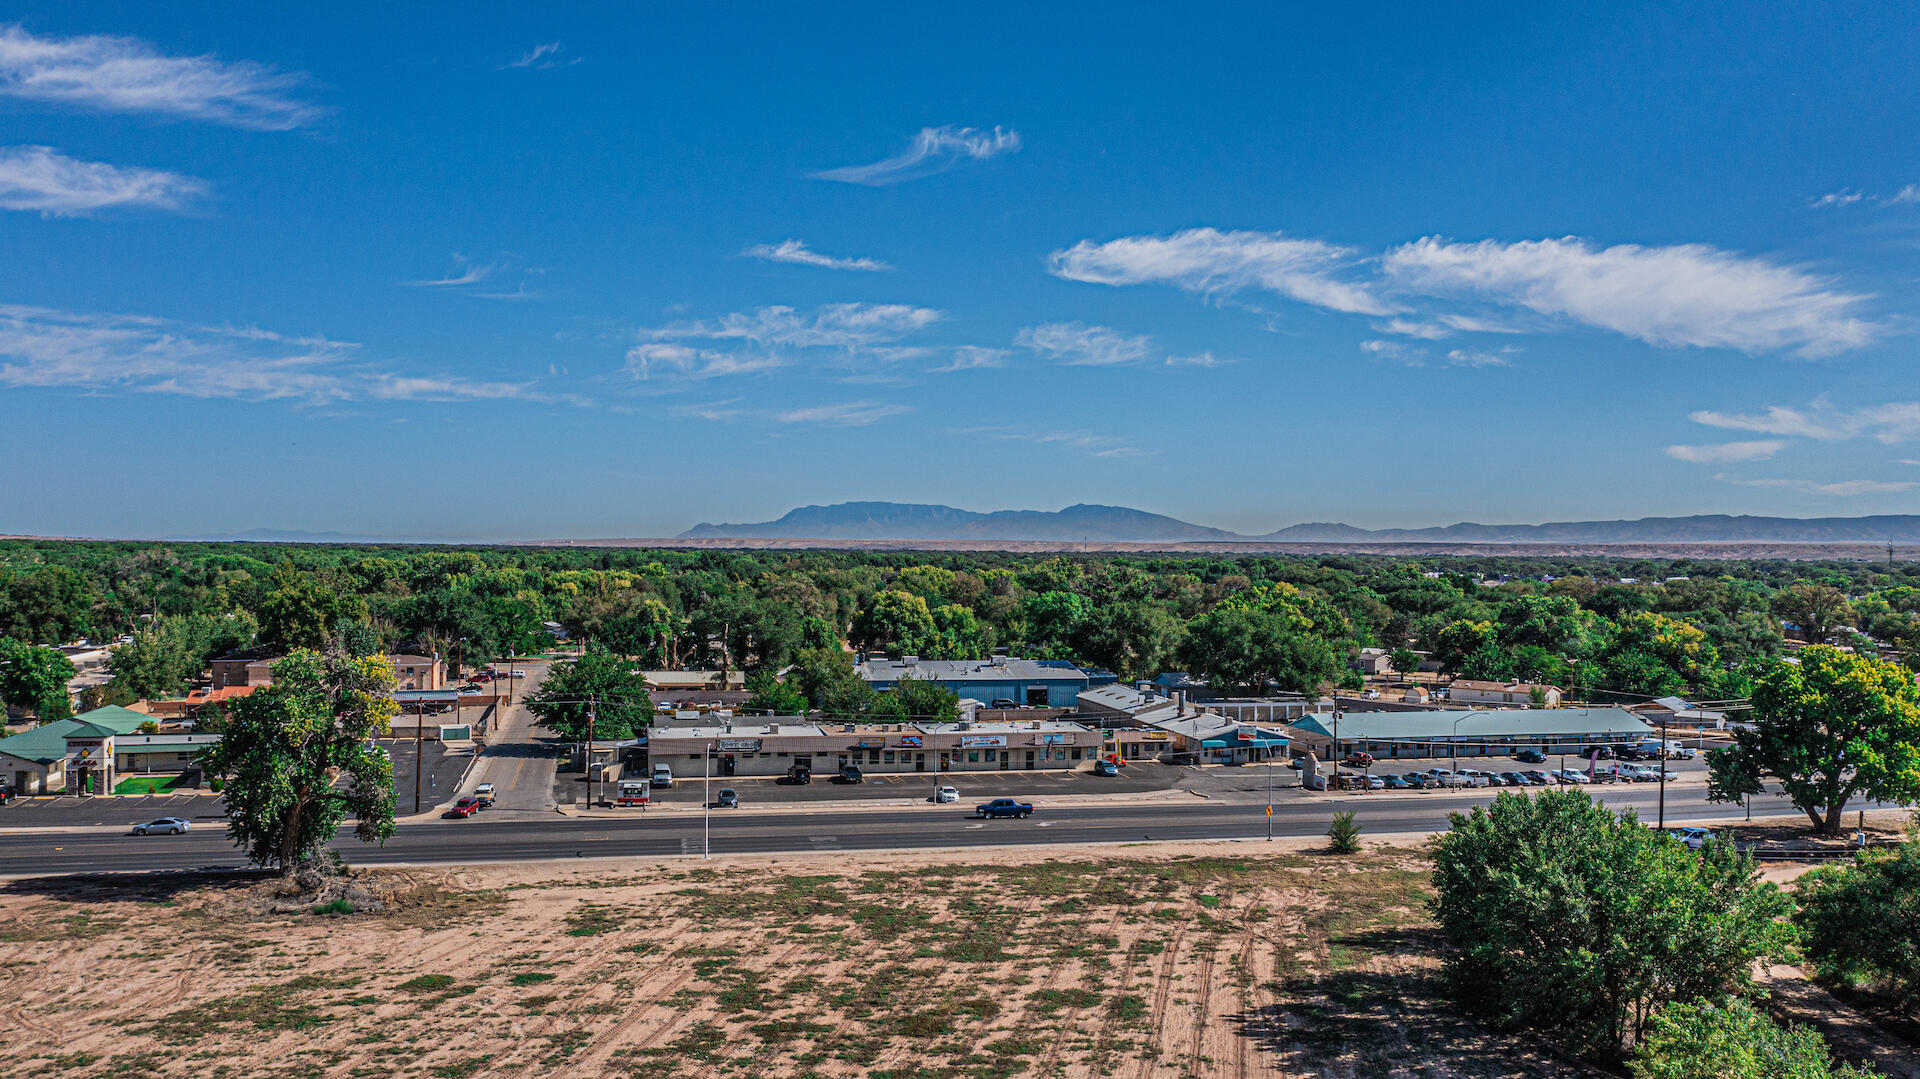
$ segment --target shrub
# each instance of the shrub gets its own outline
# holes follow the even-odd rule
[[[1801,907],[1795,918],[1805,932],[1805,947],[1822,979],[1886,993],[1904,1008],[1920,1005],[1920,834],[1916,834],[1890,853],[1863,852],[1849,865],[1819,868],[1802,877],[1795,890]]]
[[[454,977],[444,974],[423,974],[399,984],[398,989],[404,992],[421,993],[445,989],[453,984]]]
[[[1635,1079],[1875,1079],[1874,1073],[1847,1065],[1833,1068],[1823,1040],[1816,1032],[1800,1026],[1781,1026],[1740,999],[1730,1000],[1723,1004],[1701,1001],[1673,1004],[1657,1014],[1629,1065]]]
[[[1672,837],[1642,826],[1630,811],[1619,817],[1578,790],[1500,795],[1491,806],[1450,816],[1451,831],[1437,842],[1433,908],[1451,946],[1445,969],[1456,992],[1502,1028],[1532,1027],[1573,1053],[1613,1059],[1638,1040],[1655,1011],[1673,1000],[1716,999],[1749,984],[1755,961],[1787,953],[1792,936],[1786,896],[1760,880],[1751,860],[1725,844],[1711,843],[1696,853]]]
[[[1357,852],[1360,848],[1359,837],[1362,827],[1355,822],[1355,811],[1342,811],[1335,813],[1327,833],[1330,852],[1338,854],[1349,854]]]
[[[525,986],[543,983],[554,979],[555,975],[548,972],[525,972],[512,975],[511,983],[516,986]]]
[[[343,897],[331,901],[315,905],[312,909],[312,913],[316,915],[342,915],[355,913],[357,909],[349,899]]]

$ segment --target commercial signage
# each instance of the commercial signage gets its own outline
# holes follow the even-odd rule
[[[1043,733],[1036,736],[1035,745],[1065,745],[1071,743],[1071,735],[1065,732]]]
[[[83,739],[70,737],[66,742],[66,757],[68,764],[79,766],[91,766],[111,756],[111,740],[95,738]]]
[[[1143,733],[1140,737],[1145,740],[1166,740],[1170,738],[1170,733],[1163,731],[1152,731]]]
[[[903,748],[912,748],[917,749],[923,747],[923,737],[919,735],[903,735],[898,738],[897,743],[898,747]]]
[[[975,735],[961,734],[960,739],[960,748],[1000,748],[1007,746],[1007,739],[1005,735]]]
[[[853,748],[858,749],[879,749],[884,748],[885,744],[884,739],[861,739],[854,744]]]
[[[761,739],[755,738],[737,738],[735,739],[720,739],[719,744],[719,749],[724,752],[745,752],[752,753],[759,752],[761,745]]]

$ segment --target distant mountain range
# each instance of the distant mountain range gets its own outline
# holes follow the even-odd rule
[[[681,539],[794,538],[832,540],[940,540],[1114,542],[1489,543],[1691,543],[1746,542],[1804,543],[1920,542],[1920,516],[1904,515],[1803,519],[1755,516],[1703,515],[1626,520],[1497,525],[1467,523],[1421,528],[1365,529],[1339,523],[1305,523],[1258,535],[1245,535],[1126,507],[1078,504],[1056,512],[1013,510],[979,513],[946,506],[881,502],[855,502],[798,508],[773,521],[743,524],[699,524],[675,537]]]

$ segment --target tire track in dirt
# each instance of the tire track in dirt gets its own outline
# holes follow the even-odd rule
[[[1239,1031],[1234,1033],[1235,1048],[1234,1073],[1236,1079],[1247,1079],[1251,1072],[1249,1065],[1250,1045],[1257,1037],[1264,1024],[1255,1020],[1257,1014],[1255,1000],[1257,982],[1252,967],[1252,956],[1255,938],[1251,921],[1244,923],[1242,940],[1235,969],[1246,984],[1240,988],[1241,1022]]]
[[[1135,1072],[1136,1079],[1150,1079],[1158,1054],[1158,1047],[1165,1027],[1175,967],[1185,935],[1185,925],[1177,927],[1162,953],[1162,960],[1153,1001],[1148,1014],[1150,1035],[1145,1054],[1141,1056]]]
[[[1077,1007],[1061,1008],[1065,1013],[1060,1019],[1060,1029],[1048,1041],[1046,1050],[1035,1070],[1040,1075],[1051,1074],[1061,1053],[1066,1032],[1071,1028],[1071,1020],[1084,1009]],[[1116,905],[1103,936],[1116,939],[1124,911],[1123,907]],[[1056,961],[1042,989],[1035,992],[1043,992],[1052,987],[1053,982],[1063,968],[1073,960],[1061,956]]]
[[[592,1039],[582,1054],[567,1064],[568,1069],[603,1068],[614,1050],[620,1047],[627,1034],[649,1017],[657,1008],[652,1001],[669,999],[691,981],[696,980],[698,960],[694,960],[683,973],[659,988],[649,987],[652,999]],[[810,942],[803,941],[790,946],[769,961],[764,968],[754,968],[756,974],[763,974],[788,963],[799,953],[807,948]],[[677,1008],[658,1028],[655,1035],[662,1037],[694,1010],[693,1006]],[[675,957],[670,957],[648,973],[656,974],[670,966]]]

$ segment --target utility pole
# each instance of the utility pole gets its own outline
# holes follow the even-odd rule
[[[596,715],[595,708],[595,695],[590,693],[588,704],[588,735],[585,762],[588,791],[588,806],[590,810],[593,806],[595,793],[593,753]]]
[[[704,817],[703,822],[703,860],[710,859],[711,810],[712,804],[710,785],[711,775],[711,763],[713,752],[713,742],[707,742],[703,756],[704,771],[703,786]]]
[[[1267,841],[1271,842],[1273,838],[1273,764],[1270,756],[1266,763],[1267,779],[1267,805],[1266,809],[1267,823]]]
[[[510,707],[513,702],[513,680],[515,651],[510,648],[509,655],[508,698],[507,702]]]
[[[1668,732],[1667,715],[1663,710],[1661,722],[1660,769],[1660,785],[1658,807],[1658,829],[1664,831],[1664,813],[1666,784],[1668,778],[1667,769],[1668,747],[1667,736]]]
[[[423,705],[416,701],[416,764],[414,813],[418,814],[421,810],[422,756],[423,742],[422,738],[423,726]]]

